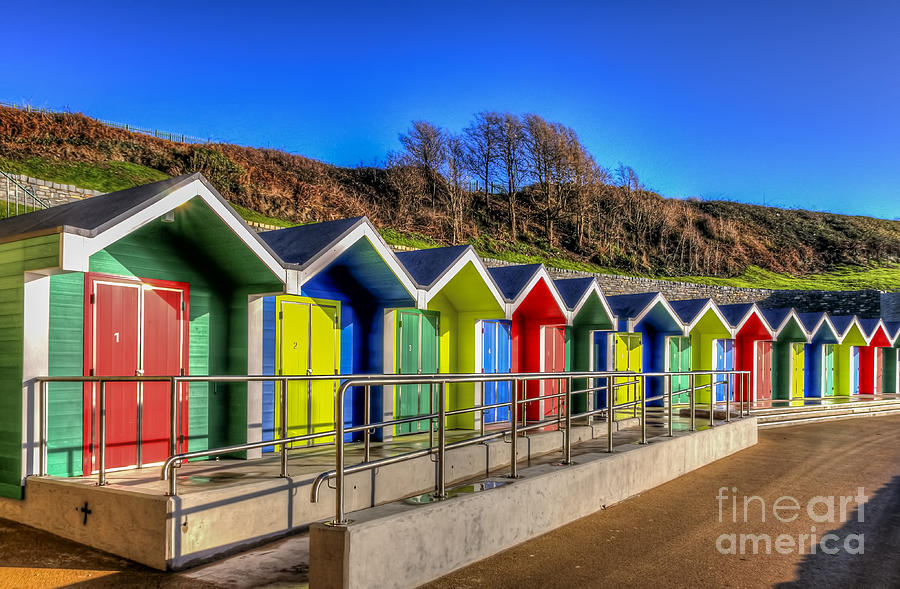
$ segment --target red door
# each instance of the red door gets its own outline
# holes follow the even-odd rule
[[[756,344],[756,381],[757,385],[756,396],[756,401],[765,400],[771,400],[772,396],[772,341],[758,341]]]
[[[84,332],[93,331],[92,345],[86,347],[86,375],[109,376],[134,375],[139,368],[140,338],[139,310],[141,294],[140,285],[106,282],[88,280],[89,302]],[[106,466],[110,468],[137,463],[137,385],[133,383],[107,383],[106,388]],[[99,468],[99,455],[94,452],[99,443],[100,415],[100,394],[98,385],[86,385],[85,390],[85,447],[83,461],[84,473],[88,474]]]
[[[146,376],[179,375],[183,367],[182,358],[182,307],[184,295],[183,290],[146,286],[144,290],[143,370]],[[170,419],[170,385],[164,382],[142,383],[141,428],[141,464],[163,462],[169,456]],[[179,421],[186,424],[186,398],[180,409]]]
[[[874,352],[875,356],[874,378],[873,389],[873,393],[878,394],[882,393],[883,371],[884,366],[883,361],[883,348],[875,348]]]
[[[543,331],[543,372],[565,372],[565,326],[544,326]],[[565,391],[564,381],[556,380],[544,381],[544,395],[554,395]],[[560,398],[545,399],[543,403],[543,415],[548,416],[559,415]]]
[[[141,281],[88,273],[86,277],[85,334],[85,376],[177,375],[186,373],[188,350],[186,311],[189,291],[187,284],[145,280]],[[169,383],[106,383],[106,468],[111,469],[161,462],[169,455]],[[99,385],[85,385],[83,473],[88,474],[99,469],[100,395]],[[187,427],[187,398],[180,403],[180,433],[185,436]]]

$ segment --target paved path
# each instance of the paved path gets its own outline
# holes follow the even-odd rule
[[[760,444],[643,494],[454,573],[430,585],[435,588],[570,587],[761,587],[779,585],[786,587],[900,587],[900,415],[814,423],[760,431]],[[824,554],[819,544],[816,554],[801,554],[782,539],[784,554],[752,554],[753,540],[744,544],[746,554],[720,554],[716,543],[722,534],[742,534],[769,535],[773,541],[782,533],[804,541],[807,553],[813,525],[817,539],[832,531],[839,540],[827,539],[826,549],[841,548],[837,555]],[[868,499],[860,523],[854,502],[846,502],[847,523],[816,523],[807,513],[808,504],[814,496],[835,496],[836,519],[840,519],[840,496],[855,496],[860,485]],[[783,524],[773,514],[773,505],[782,495],[795,498],[802,509],[779,511],[782,520],[798,514],[796,520]],[[750,501],[747,520],[744,524],[743,497],[756,495],[766,501],[767,513],[763,523],[758,499]],[[862,534],[864,554],[847,554],[844,541],[855,551],[858,543],[852,534]],[[815,516],[826,519],[826,505],[813,505]],[[725,488],[720,523],[717,495],[721,486]],[[737,496],[737,523],[732,522],[732,496]],[[728,539],[721,539],[721,548],[728,549]],[[778,504],[791,506],[789,498]],[[766,552],[764,541],[758,551]]]
[[[432,587],[595,587],[599,586],[758,587],[794,582],[800,586],[833,587],[900,587],[900,415],[809,424],[760,431],[760,444],[665,485],[438,580]],[[201,568],[178,574],[161,573],[30,528],[0,519],[0,587],[60,587],[75,584],[80,587],[208,587],[299,586],[306,579],[305,567],[294,563],[308,562],[306,537],[292,537]],[[723,534],[792,535],[809,534],[815,524],[817,539],[833,529],[838,537],[838,555],[786,553],[720,555],[715,541]],[[868,497],[862,523],[857,522],[856,503],[847,505],[848,523],[813,523],[804,510],[812,496],[855,496],[860,485]],[[723,492],[721,523],[716,495],[720,487],[737,488],[737,521],[743,522],[742,497],[756,495],[767,502],[766,520],[762,523],[758,501],[751,502],[747,524],[731,522],[731,493]],[[779,496],[794,496],[805,508],[794,522],[781,523],[774,517],[771,506]],[[864,555],[847,555],[842,542],[851,534],[864,534]],[[793,513],[781,511],[783,519]]]

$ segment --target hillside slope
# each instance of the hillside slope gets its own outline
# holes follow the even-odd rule
[[[666,199],[646,190],[634,190],[604,185],[602,205],[589,212],[597,230],[579,245],[574,239],[574,221],[561,219],[558,242],[551,245],[543,233],[538,212],[527,187],[520,196],[521,228],[518,242],[509,242],[503,223],[504,205],[496,195],[488,204],[482,194],[473,195],[473,206],[464,228],[465,239],[486,254],[510,258],[555,260],[568,267],[670,276],[700,275],[725,277],[742,275],[755,266],[773,272],[804,275],[856,266],[892,266],[900,261],[900,221],[748,205],[733,202]],[[409,182],[403,183],[403,168],[342,168],[281,151],[224,144],[182,144],[115,129],[79,114],[42,114],[0,107],[0,169],[106,191],[113,190],[199,170],[232,202],[263,215],[301,223],[365,214],[381,228],[422,235],[425,243],[450,243],[449,219],[439,203],[433,206],[424,190],[410,198]]]

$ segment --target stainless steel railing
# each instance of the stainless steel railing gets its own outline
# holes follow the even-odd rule
[[[571,430],[573,419],[587,419],[589,424],[595,415],[607,414],[607,452],[613,452],[613,424],[617,410],[636,407],[640,422],[640,443],[646,443],[647,403],[663,399],[668,409],[668,436],[673,435],[673,395],[686,393],[672,390],[671,378],[689,376],[690,431],[696,430],[696,392],[709,388],[709,426],[715,426],[715,385],[725,385],[726,421],[731,419],[732,377],[739,377],[749,382],[749,371],[697,371],[673,373],[640,373],[624,371],[593,371],[589,372],[543,373],[396,375],[320,375],[276,376],[268,375],[200,376],[145,376],[39,377],[41,433],[41,474],[47,474],[47,384],[55,382],[95,383],[99,385],[99,456],[98,485],[106,485],[106,382],[170,382],[170,456],[162,466],[161,479],[168,481],[168,494],[177,495],[176,469],[183,461],[272,446],[280,447],[281,477],[288,476],[288,449],[293,443],[331,436],[335,441],[335,469],[319,475],[312,486],[311,501],[316,502],[321,484],[335,479],[335,523],[345,522],[343,490],[346,475],[428,455],[437,456],[435,497],[446,497],[445,457],[448,450],[493,439],[509,437],[511,455],[509,477],[518,477],[518,436],[527,432],[556,424],[563,433],[564,464],[571,463]],[[179,452],[179,412],[181,383],[200,382],[273,382],[281,382],[279,401],[282,417],[279,439],[246,443],[194,452]],[[335,430],[288,437],[287,408],[287,384],[292,381],[322,381],[341,381],[335,396]],[[437,384],[439,392],[437,412],[371,423],[371,386],[394,386],[403,384]],[[437,446],[432,438],[429,448],[371,461],[370,436],[374,430],[422,420],[437,424]],[[501,407],[510,408],[510,426],[448,444],[446,440],[446,417]],[[444,389],[449,383],[510,382],[511,401],[451,410],[447,410]],[[344,401],[347,390],[355,386],[364,388],[364,424],[347,427],[344,422]],[[345,433],[363,432],[364,462],[349,467],[345,464]],[[554,416],[529,423],[526,417],[528,405],[549,399],[559,399],[561,404]],[[559,380],[563,393],[528,395],[523,383]],[[630,385],[640,385],[641,397],[622,403],[615,403],[615,390]],[[663,378],[665,394],[650,397],[646,396],[648,378]],[[590,395],[587,411],[575,414],[571,411],[572,395]],[[573,390],[573,379],[585,379],[596,384],[605,380],[605,385]],[[749,415],[749,401],[740,400],[740,416]],[[696,386],[696,376],[710,376],[710,383]],[[597,407],[598,392],[606,393],[605,407]],[[715,379],[720,375],[726,377],[721,382]]]

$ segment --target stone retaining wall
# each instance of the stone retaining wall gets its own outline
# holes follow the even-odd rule
[[[104,194],[103,192],[80,188],[72,185],[62,184],[21,175],[10,174],[18,183],[32,191],[36,197],[51,206],[55,206],[69,202]],[[21,204],[25,204],[25,193],[16,187],[14,183],[5,177],[0,176],[0,199],[9,200],[11,204],[16,202],[16,193]],[[28,206],[32,205],[28,196]]]

